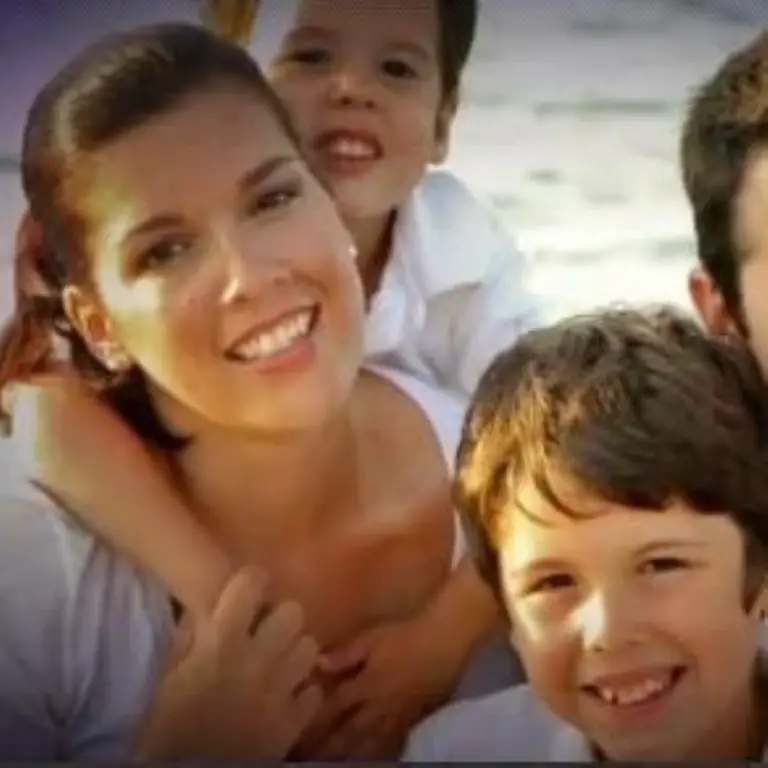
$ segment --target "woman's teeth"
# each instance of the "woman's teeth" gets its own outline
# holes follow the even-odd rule
[[[249,362],[270,357],[283,352],[288,349],[298,340],[307,337],[312,327],[313,310],[305,310],[288,318],[269,329],[256,334],[239,343],[229,351],[228,356],[242,362]]]

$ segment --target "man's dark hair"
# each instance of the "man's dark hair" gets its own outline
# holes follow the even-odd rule
[[[683,183],[692,208],[699,259],[716,284],[733,316],[743,322],[739,281],[741,264],[749,255],[737,238],[736,206],[749,164],[760,149],[768,148],[768,33],[763,33],[749,44],[731,55],[698,90],[689,107],[684,123],[681,145],[681,160]]]

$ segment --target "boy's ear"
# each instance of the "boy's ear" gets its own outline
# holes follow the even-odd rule
[[[450,136],[453,123],[458,108],[459,100],[458,90],[452,94],[444,98],[438,112],[436,121],[435,132],[435,140],[432,155],[430,159],[432,164],[437,165],[444,163],[447,158],[450,147]]]
[[[698,264],[690,272],[688,282],[689,296],[702,322],[710,333],[721,334],[727,334],[738,333],[739,329],[738,325],[727,308],[726,303],[719,289],[707,271]]]

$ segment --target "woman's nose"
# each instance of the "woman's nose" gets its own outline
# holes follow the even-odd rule
[[[253,298],[266,288],[282,282],[288,279],[289,269],[284,259],[273,253],[260,253],[253,243],[237,243],[230,238],[219,244],[224,270],[224,277],[221,298],[223,305]]]

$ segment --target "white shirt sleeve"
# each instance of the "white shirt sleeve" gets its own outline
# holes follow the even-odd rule
[[[528,684],[512,687],[486,697],[452,704],[438,711],[426,719],[411,732],[402,758],[402,762],[460,762],[470,764],[506,762],[536,763],[540,762],[583,763],[592,762],[592,756],[583,736],[549,712],[533,693]]]
[[[482,375],[495,357],[512,344],[524,333],[547,322],[553,313],[544,299],[532,291],[529,285],[527,262],[515,249],[510,239],[505,250],[499,250],[493,262],[493,267],[483,282],[456,291],[441,300],[455,304],[446,308],[446,315],[452,319],[452,349],[458,388],[467,395],[472,395]]]
[[[108,760],[128,757],[137,726],[151,696],[169,626],[167,604],[161,592],[142,580],[135,571],[62,515],[41,493],[38,497],[0,496],[0,760]]]

